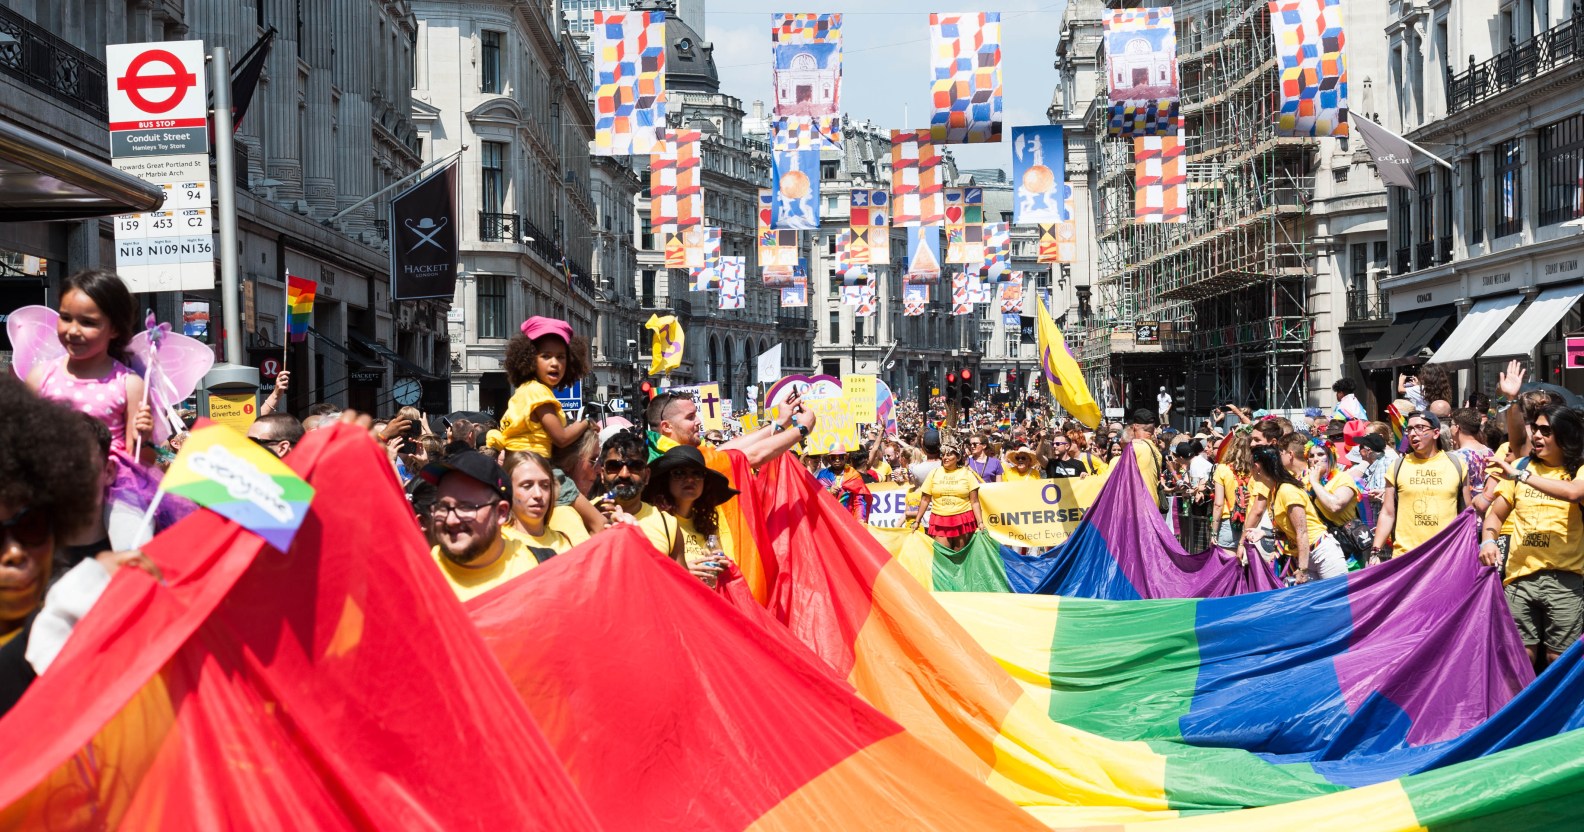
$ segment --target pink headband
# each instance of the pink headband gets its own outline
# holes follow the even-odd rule
[[[569,345],[573,336],[573,331],[569,324],[563,321],[540,316],[528,318],[521,326],[521,333],[531,341],[536,341],[541,337],[548,335],[553,335],[560,338]]]

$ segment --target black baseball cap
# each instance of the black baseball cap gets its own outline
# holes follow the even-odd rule
[[[493,490],[501,500],[511,501],[511,491],[506,473],[492,458],[475,451],[464,451],[447,456],[439,461],[426,466],[419,472],[423,480],[437,486],[445,475],[453,472],[465,475]]]
[[[1132,424],[1147,425],[1153,425],[1157,421],[1155,415],[1147,409],[1140,408],[1133,411],[1132,416]]]

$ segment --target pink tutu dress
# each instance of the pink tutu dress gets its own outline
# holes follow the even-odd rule
[[[126,365],[114,360],[111,372],[100,379],[77,379],[65,371],[64,358],[51,363],[40,384],[39,394],[44,398],[59,402],[99,420],[107,426],[112,437],[111,450],[125,452],[129,446],[126,440],[127,426],[126,413],[128,401],[126,379],[132,372]]]

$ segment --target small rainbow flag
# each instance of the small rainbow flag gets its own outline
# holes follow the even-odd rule
[[[1405,453],[1408,449],[1408,444],[1406,438],[1406,414],[1399,410],[1395,403],[1387,407],[1388,423],[1393,437],[1393,441],[1399,453]]]
[[[192,432],[161,481],[161,490],[184,497],[242,526],[283,552],[287,550],[306,515],[315,490],[272,453],[231,428],[205,420]]]
[[[317,282],[292,275],[287,275],[288,337],[293,341],[301,341],[306,339],[311,320],[317,288]]]

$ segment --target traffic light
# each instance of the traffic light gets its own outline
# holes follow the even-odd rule
[[[974,374],[973,370],[969,368],[963,368],[960,374],[959,398],[960,408],[966,411],[972,406],[976,397]]]
[[[945,398],[948,405],[955,403],[958,399],[958,393],[959,389],[958,385],[957,374],[953,371],[949,371],[946,376]]]
[[[931,386],[932,387],[930,375],[927,371],[919,371],[916,380],[916,394],[919,412],[922,414],[928,412]]]

